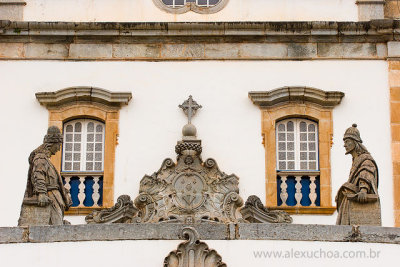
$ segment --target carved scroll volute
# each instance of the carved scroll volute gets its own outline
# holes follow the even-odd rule
[[[182,235],[189,240],[179,245],[177,250],[173,251],[165,258],[164,263],[164,267],[203,267],[205,266],[210,267],[226,267],[226,264],[222,262],[221,256],[213,249],[209,249],[207,244],[199,241],[199,236],[195,229],[191,227],[183,228]]]

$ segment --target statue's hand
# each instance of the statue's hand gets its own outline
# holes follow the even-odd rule
[[[46,194],[44,193],[40,193],[38,196],[38,204],[41,208],[42,207],[46,206],[50,204],[50,200]]]
[[[364,189],[359,190],[361,191],[357,193],[358,198],[358,202],[362,203],[366,203],[367,201],[367,190],[363,188]]]

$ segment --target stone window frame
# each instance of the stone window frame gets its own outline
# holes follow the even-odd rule
[[[186,13],[190,11],[201,14],[211,14],[216,13],[222,10],[229,2],[229,0],[222,0],[217,4],[215,6],[209,7],[204,7],[198,6],[194,3],[188,3],[184,6],[175,8],[169,7],[162,2],[162,0],[153,0],[153,3],[160,9],[166,12],[174,14],[181,14]]]
[[[344,96],[344,92],[334,91],[324,91],[320,89],[307,87],[292,86],[290,87],[284,87],[268,91],[253,91],[248,94],[252,102],[260,108],[262,116],[261,128],[262,130],[263,144],[265,148],[266,186],[266,206],[271,209],[282,209],[292,214],[333,214],[336,208],[332,206],[331,169],[330,162],[333,133],[333,116],[332,112],[334,107],[339,104]],[[304,118],[318,122],[319,141],[320,187],[320,206],[315,207],[307,206],[285,206],[287,207],[277,206],[277,181],[276,158],[276,123],[286,118]]]
[[[42,92],[36,93],[36,97],[40,104],[46,107],[49,113],[49,126],[57,126],[62,132],[64,123],[76,119],[92,119],[100,121],[105,124],[104,157],[103,187],[103,200],[101,208],[108,208],[114,206],[114,183],[115,161],[115,150],[118,143],[119,127],[119,111],[123,105],[127,105],[132,97],[132,92],[111,92],[100,88],[83,86],[71,87],[52,92]],[[97,208],[91,207],[70,208],[66,213],[68,215],[83,215],[88,214]],[[60,151],[50,159],[59,172],[61,171],[62,157],[62,152]]]

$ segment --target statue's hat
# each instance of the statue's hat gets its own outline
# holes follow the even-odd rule
[[[345,132],[343,139],[344,140],[348,138],[350,138],[360,143],[362,143],[359,130],[357,128],[357,124],[353,123],[351,128],[350,126]]]

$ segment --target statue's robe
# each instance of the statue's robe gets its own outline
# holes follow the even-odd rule
[[[381,225],[381,215],[380,202],[378,192],[378,168],[372,156],[368,153],[364,153],[355,158],[353,162],[348,181],[342,185],[337,194],[336,200],[338,215],[336,225]],[[357,194],[363,188],[367,190],[367,203],[359,203]]]
[[[64,224],[64,212],[71,204],[71,200],[64,186],[60,175],[44,151],[39,148],[31,153],[29,160],[29,164],[28,179],[20,216],[18,223],[19,226],[36,225],[60,225]],[[38,207],[38,196],[41,192],[45,194],[50,198],[50,205],[43,207]]]

